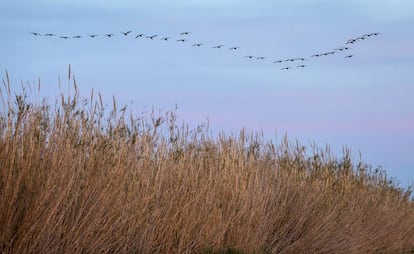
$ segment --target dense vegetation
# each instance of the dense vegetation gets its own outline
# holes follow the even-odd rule
[[[276,144],[260,135],[243,130],[237,135],[211,135],[207,127],[190,129],[185,125],[178,125],[174,113],[137,118],[113,104],[110,109],[105,109],[102,100],[92,94],[86,99],[77,94],[63,96],[55,103],[33,101],[25,91],[17,95],[11,94],[9,80],[5,79],[1,92],[2,102],[0,114],[0,253],[251,253],[395,253],[412,251],[414,246],[414,205],[408,189],[401,189],[380,170],[374,169],[362,162],[356,163],[351,160],[350,151],[345,149],[342,158],[336,158],[328,150],[288,143],[287,138]]]

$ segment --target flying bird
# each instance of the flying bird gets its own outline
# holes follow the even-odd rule
[[[217,45],[212,47],[213,48],[218,48],[219,49],[225,46],[226,45]]]
[[[106,34],[104,35],[110,38],[114,36],[114,34]]]
[[[371,33],[363,35],[362,37],[366,37],[377,36],[381,33],[377,32],[375,33]]]
[[[346,50],[349,50],[351,48],[347,47],[341,47],[339,48],[335,48],[334,50],[342,51]]]
[[[167,41],[171,39],[170,37],[165,37],[161,38],[161,40]]]
[[[189,32],[184,32],[180,33],[180,35],[188,35],[192,33]]]
[[[134,38],[139,38],[144,36],[144,34],[139,34]]]
[[[200,47],[205,44],[201,43],[197,43],[192,45],[194,47]]]
[[[146,38],[148,38],[152,40],[159,35],[153,35],[151,36],[146,36]]]
[[[281,70],[288,70],[292,68],[293,67],[285,67],[281,68]]]
[[[133,31],[129,31],[125,32],[121,31],[121,33],[125,36],[126,36]]]
[[[246,58],[253,59],[255,57],[253,56],[243,56]]]
[[[72,38],[78,39],[82,37],[83,36],[77,35],[72,37]]]
[[[284,61],[282,60],[277,60],[272,63],[282,63]]]
[[[42,34],[35,32],[31,32],[31,34],[33,34],[35,36],[40,36]]]
[[[352,58],[354,56],[352,55],[348,55],[343,58]]]
[[[94,38],[98,36],[98,34],[92,34],[88,35],[89,37]]]
[[[69,37],[67,36],[61,36],[58,38],[65,39],[69,39]]]
[[[233,47],[229,48],[229,50],[236,50],[240,48],[241,47]]]
[[[319,57],[323,55],[321,54],[315,54],[310,57]]]
[[[256,60],[263,60],[267,57],[257,57]]]
[[[44,36],[57,36],[55,34],[47,33],[48,34],[44,34]]]
[[[294,59],[286,59],[285,62],[294,62],[296,60]]]
[[[353,44],[357,41],[355,39],[351,39],[349,40],[344,44]]]
[[[178,39],[177,42],[184,42],[188,40],[185,39]]]
[[[298,65],[295,67],[299,68],[303,68],[307,66],[305,65]]]

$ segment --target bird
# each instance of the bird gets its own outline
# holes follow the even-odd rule
[[[315,54],[310,57],[319,57],[323,55],[321,54]]]
[[[200,47],[205,44],[201,43],[197,43],[192,45],[194,47]]]
[[[134,38],[139,38],[145,36],[144,34],[139,34]]]
[[[125,32],[121,31],[121,33],[125,36],[126,36],[133,31],[129,31]]]
[[[357,41],[355,39],[351,39],[349,40],[344,44],[353,44]]]
[[[88,35],[89,37],[94,38],[98,36],[98,34],[92,34]]]
[[[282,63],[284,61],[282,60],[277,60],[272,63]]]
[[[298,60],[305,61],[305,58],[296,58],[294,59],[292,60]]]
[[[341,47],[339,48],[335,48],[334,50],[342,51],[346,50],[349,50],[351,48],[347,47]]]
[[[31,32],[31,34],[33,34],[35,36],[40,36],[42,34],[35,32]]]
[[[57,36],[55,34],[47,33],[48,34],[44,34],[44,36]]]
[[[229,50],[236,50],[240,48],[241,47],[233,47],[229,48]]]
[[[153,35],[151,36],[146,36],[146,38],[148,38],[152,40],[159,35]]]
[[[352,55],[348,55],[343,58],[352,58],[354,56]]]
[[[217,45],[212,47],[213,48],[218,48],[219,49],[225,46],[226,45]]]
[[[105,36],[109,37],[109,38],[113,37],[114,34],[105,34]]]
[[[65,39],[69,39],[69,37],[67,36],[61,36],[58,38]]]
[[[267,57],[257,57],[256,60],[263,60]]]
[[[253,59],[255,57],[253,56],[249,55],[251,56],[243,56],[246,58]]]
[[[326,56],[328,55],[332,55],[336,53],[335,51],[333,51],[324,53],[322,54]]]
[[[366,37],[377,36],[382,33],[376,32],[375,33],[371,33],[363,35],[362,37]]]
[[[185,39],[178,39],[177,42],[184,42],[188,40]]]
[[[292,68],[293,67],[285,67],[281,68],[281,70],[288,70]]]
[[[162,40],[167,41],[172,38],[168,37],[164,37],[162,38],[160,39]]]
[[[72,37],[72,38],[78,39],[82,37],[83,36],[77,35]]]
[[[297,65],[296,68],[302,68],[306,67],[306,65]]]
[[[188,35],[192,33],[189,32],[184,32],[180,33],[180,35]]]
[[[285,62],[294,62],[296,60],[292,59],[286,59]]]

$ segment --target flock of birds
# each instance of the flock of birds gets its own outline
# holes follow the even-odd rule
[[[351,49],[350,44],[355,44],[361,41],[380,35],[382,33],[376,32],[370,33],[354,38],[352,38],[346,41],[343,46],[334,49],[330,51],[318,53],[311,55],[310,58],[318,58],[336,54],[342,52],[347,52]],[[30,32],[34,36],[56,37],[64,40],[71,39],[79,39],[84,37],[88,37],[93,39],[99,36],[102,36],[110,38],[114,37],[116,35],[114,33],[102,34],[103,35],[95,34],[90,34],[83,36],[82,35],[66,36],[67,35],[62,36],[52,33],[43,34],[36,32]],[[273,61],[274,64],[290,63],[294,66],[285,66],[280,69],[282,70],[289,70],[295,68],[304,68],[308,65],[302,64],[308,59],[304,57],[299,57],[295,58],[281,59]],[[151,40],[157,39],[158,38],[163,41],[167,41],[174,40],[170,37],[162,37],[157,34],[149,35],[141,34],[134,35],[135,39],[145,38]],[[188,37],[192,32],[181,32],[178,39],[175,41],[179,43],[184,43],[190,41]],[[237,46],[226,47],[224,44],[212,45],[211,48],[216,49],[227,49],[230,51],[236,51],[241,48]],[[263,60],[268,59],[268,57],[260,56],[247,55],[243,57],[247,59],[258,60]],[[131,38],[132,31],[120,31],[121,36],[130,36]],[[206,46],[204,43],[192,43],[192,47],[199,47]],[[352,54],[347,54],[342,58],[349,59],[355,56]]]

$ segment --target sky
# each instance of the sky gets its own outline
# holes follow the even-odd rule
[[[171,1],[163,0],[120,1],[42,0],[1,0],[0,5],[0,69],[2,79],[8,71],[14,90],[19,91],[21,83],[35,84],[40,78],[43,95],[52,101],[59,92],[58,79],[66,80],[69,63],[82,95],[89,96],[91,89],[101,93],[108,103],[114,95],[119,105],[127,105],[135,113],[151,110],[170,111],[175,109],[180,119],[194,126],[208,121],[210,129],[214,132],[237,133],[242,127],[254,131],[263,131],[266,138],[281,138],[286,133],[291,140],[298,140],[305,145],[315,143],[322,148],[328,143],[332,151],[340,156],[343,146],[351,148],[354,158],[358,160],[360,152],[364,161],[375,167],[381,166],[402,185],[414,184],[414,74],[414,1],[410,0],[314,0],[226,0]],[[376,32],[381,33],[352,44],[344,45],[349,39]],[[329,52],[348,45],[350,50],[320,57],[310,57],[314,54]],[[306,61],[276,63],[272,61],[304,57]],[[57,37],[35,36],[30,32],[55,33]],[[153,39],[134,37],[140,33],[159,36]],[[84,36],[79,39],[60,39],[59,36]],[[248,55],[267,57],[263,60],[244,58]],[[85,35],[95,33],[100,35],[92,39]],[[226,46],[218,50],[211,47],[221,44]],[[132,30],[127,37],[119,32]],[[159,40],[166,36],[172,37],[170,41]],[[180,33],[188,31],[192,33],[183,37]],[[182,38],[189,39],[183,43],[175,41]],[[114,33],[111,39],[102,34]],[[192,47],[196,43],[203,43],[202,47]],[[280,70],[286,66],[294,67],[288,70]],[[237,50],[229,50],[230,47],[241,47]],[[307,67],[295,68],[303,63]]]

